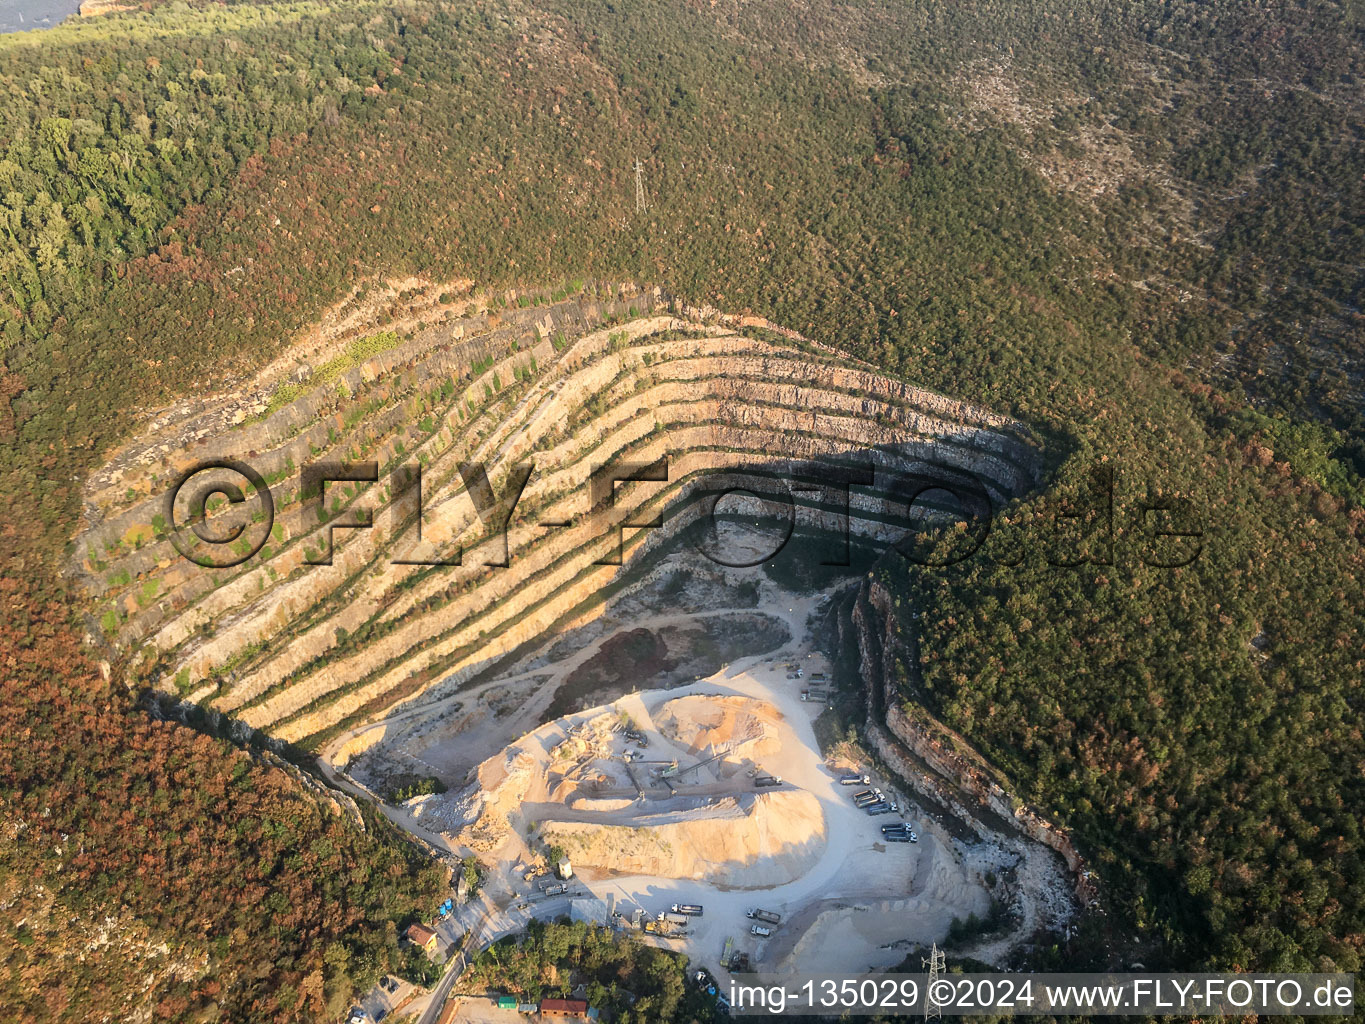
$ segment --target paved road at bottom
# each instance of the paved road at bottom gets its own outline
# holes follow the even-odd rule
[[[486,906],[484,911],[472,927],[468,929],[461,951],[454,957],[437,985],[427,1006],[418,1019],[417,1024],[434,1024],[448,999],[451,990],[467,968],[471,958],[482,950],[482,936],[492,912],[492,908]]]

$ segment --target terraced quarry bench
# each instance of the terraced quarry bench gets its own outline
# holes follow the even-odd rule
[[[408,335],[379,331],[337,339],[297,361],[282,360],[239,389],[163,412],[86,485],[87,514],[74,561],[91,599],[91,629],[130,658],[145,678],[281,739],[313,747],[352,723],[382,715],[440,682],[455,685],[591,600],[620,568],[598,564],[622,550],[626,561],[708,511],[705,484],[719,470],[795,474],[823,460],[861,460],[879,472],[972,482],[996,503],[1036,485],[1038,452],[1024,427],[1004,417],[894,380],[840,354],[753,321],[690,309],[656,289],[599,285],[571,298],[520,309],[477,304]],[[232,506],[221,493],[209,500],[206,530],[238,521],[242,533],[232,545],[196,542],[166,498],[179,477],[212,460],[242,461],[258,473],[273,499],[273,523],[248,481],[223,469],[206,478],[235,482],[245,500]],[[849,526],[868,536],[891,536],[906,510],[887,497],[855,488],[849,498]],[[604,465],[649,464],[667,458],[667,481],[624,483],[592,514],[593,470]],[[483,486],[472,466],[482,465],[495,500],[531,469],[502,539],[496,514],[486,524],[469,490]],[[303,469],[320,463],[373,465],[375,479],[305,487]],[[176,543],[196,558],[211,552],[250,553],[240,564],[206,568],[183,556]],[[610,525],[663,516],[662,529],[621,530]],[[815,516],[839,516],[813,498]],[[335,528],[367,519],[370,528]]]

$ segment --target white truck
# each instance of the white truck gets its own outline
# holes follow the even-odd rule
[[[752,934],[759,937],[764,938],[770,937],[771,933],[771,929],[763,925],[755,924],[750,929]]]

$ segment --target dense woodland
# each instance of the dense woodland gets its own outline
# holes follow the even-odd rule
[[[879,569],[905,615],[905,691],[979,746],[1025,795],[1076,832],[1124,920],[1154,947],[1149,964],[1360,970],[1365,924],[1362,890],[1362,472],[1362,46],[1359,5],[1326,2],[1029,0],[949,4],[597,2],[167,4],[0,40],[0,420],[3,570],[0,889],[14,930],[3,951],[8,990],[28,1017],[78,1020],[144,1002],[162,1020],[323,1020],[389,961],[395,927],[421,906],[438,882],[379,822],[362,834],[275,769],[185,727],[149,720],[114,673],[104,682],[60,570],[80,510],[79,481],[148,409],[257,366],[357,282],[405,272],[498,286],[631,276],[731,310],[751,309],[918,382],[1023,417],[1047,441],[1049,481],[999,522],[987,554],[942,571],[887,560]],[[1096,464],[1113,467],[1117,508],[1112,547],[1093,522],[1081,566],[1049,565],[1058,507],[1085,501]],[[1175,497],[1199,516],[1200,554],[1184,569],[1145,565],[1139,502]],[[78,953],[77,937],[100,921],[137,950]],[[644,161],[650,207],[637,216],[630,164]]]
[[[687,982],[687,960],[679,954],[617,936],[606,928],[565,918],[557,923],[532,922],[522,936],[507,936],[485,950],[472,964],[468,979],[473,988],[513,995],[523,1002],[538,1002],[543,998],[584,998],[604,1015],[627,1024],[670,1024],[682,1021],[715,1021],[715,1001]]]
[[[258,1021],[338,1018],[355,993],[406,963],[398,926],[427,915],[447,891],[448,870],[396,834],[384,818],[366,812],[363,832],[343,804],[321,804],[281,769],[264,767],[231,745],[138,711],[121,680],[105,681],[80,646],[65,606],[32,598],[19,580],[6,575],[0,591],[11,620],[0,634],[0,664],[5,665],[6,691],[0,710],[0,761],[5,829],[0,881],[7,933],[0,947],[0,970],[9,1013],[17,1019],[89,1021],[95,1012],[131,1012],[150,1005],[154,1019],[215,1019],[220,1009],[234,1019]]]

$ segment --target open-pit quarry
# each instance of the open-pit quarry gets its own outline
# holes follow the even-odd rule
[[[994,902],[1021,903],[1015,918],[1030,931],[1064,924],[1074,882],[1035,821],[956,825],[942,815],[972,817],[971,799],[949,800],[926,760],[898,763],[880,785],[898,796],[898,814],[874,819],[853,806],[815,737],[823,701],[802,699],[803,680],[821,661],[811,625],[859,580],[846,574],[821,592],[796,592],[763,572],[765,516],[781,525],[781,502],[726,498],[727,519],[758,532],[725,541],[743,557],[708,558],[692,542],[715,505],[716,473],[762,493],[758,479],[806,481],[793,506],[804,527],[889,544],[914,516],[935,515],[933,500],[906,503],[891,489],[816,487],[824,464],[965,488],[997,505],[1036,486],[1041,456],[1027,429],[1010,419],[915,387],[765,321],[691,308],[657,289],[598,284],[551,294],[494,296],[413,281],[358,292],[268,368],[205,397],[148,415],[144,431],[87,482],[85,517],[72,567],[87,588],[90,636],[166,695],[230,716],[242,729],[315,751],[330,778],[383,802],[412,778],[438,780],[447,789],[385,810],[435,847],[477,854],[494,868],[485,890],[501,930],[573,909],[636,929],[675,902],[707,905],[681,934],[649,933],[712,966],[738,943],[758,965],[799,970],[894,966],[912,945],[942,938],[954,918],[987,917]],[[552,900],[534,882],[552,848],[575,865],[573,889]],[[743,911],[759,903],[785,918],[771,937],[754,938]],[[912,821],[918,843],[883,842],[881,822]],[[1019,936],[992,936],[975,955],[999,961]],[[896,733],[890,709],[880,706],[874,729]],[[599,470],[626,467],[604,487]],[[193,495],[208,498],[196,523]]]

